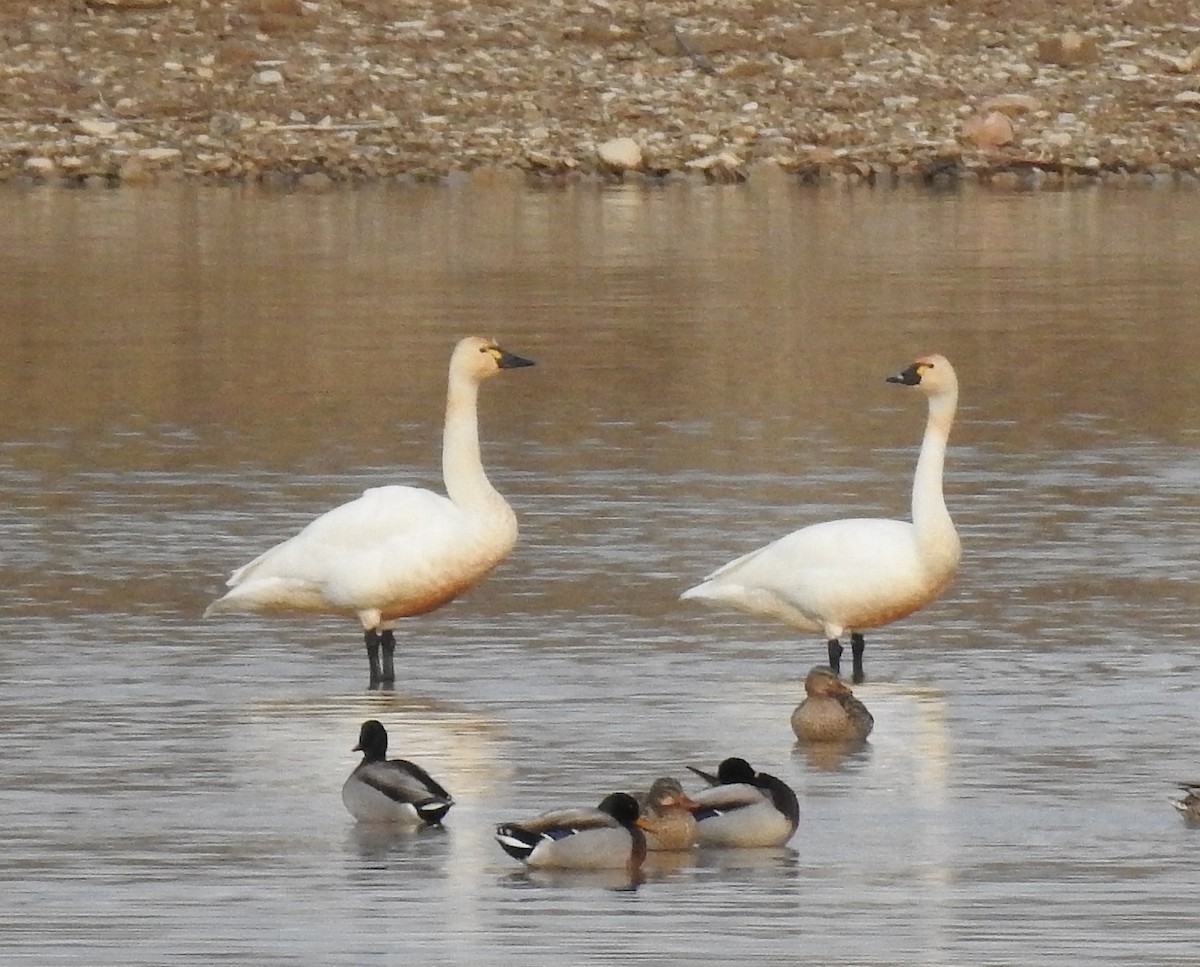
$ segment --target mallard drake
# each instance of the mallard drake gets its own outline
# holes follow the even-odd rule
[[[805,527],[736,559],[710,574],[702,583],[683,592],[682,598],[735,607],[751,614],[780,620],[804,631],[822,633],[826,639],[830,668],[839,673],[843,634],[851,634],[854,682],[863,682],[864,629],[878,628],[910,614],[935,600],[952,581],[960,556],[960,541],[944,500],[942,482],[946,447],[957,404],[958,382],[951,364],[941,355],[921,357],[900,373],[887,381],[914,388],[928,398],[928,418],[912,487],[912,521],[861,518],[834,520]]]
[[[816,743],[856,743],[864,741],[873,729],[874,718],[866,707],[829,666],[815,666],[807,675],[804,683],[806,698],[796,707],[791,716],[791,725],[796,736],[801,742]]]
[[[342,799],[349,812],[360,822],[387,823],[413,827],[439,824],[454,803],[451,795],[421,767],[405,759],[386,759],[388,736],[385,728],[378,720],[363,722],[354,751],[363,751],[363,759],[343,784]]]
[[[478,432],[477,401],[480,383],[503,370],[534,365],[530,360],[506,352],[490,339],[469,336],[458,343],[451,357],[442,456],[445,497],[425,489],[393,485],[368,489],[363,495],[316,518],[292,538],[268,550],[233,573],[227,583],[231,590],[208,606],[204,616],[229,612],[311,612],[357,617],[364,631],[372,688],[394,682],[395,620],[435,610],[478,582],[513,550],[518,534],[516,514],[490,483],[482,465]]]
[[[690,797],[695,804],[693,815],[697,822],[697,838],[700,846],[766,847],[783,845],[795,833],[799,822],[799,807],[797,797],[790,787],[781,780],[769,774],[755,771],[745,759],[734,757],[721,761],[716,776],[692,766],[687,767],[711,785]]]
[[[697,844],[697,823],[692,811],[697,805],[684,791],[679,781],[669,777],[662,777],[655,780],[644,795],[638,797],[641,809],[637,824],[644,831],[648,851],[678,851],[690,849]]]
[[[496,828],[495,837],[502,848],[511,856],[534,868],[587,870],[624,869],[633,874],[640,869],[646,854],[646,838],[637,824],[639,809],[636,799],[624,792],[607,795],[596,808],[569,808],[550,811],[528,820],[500,824]]]
[[[1178,800],[1171,800],[1174,807],[1190,822],[1200,823],[1200,781],[1193,782],[1182,782],[1177,785],[1186,794]]]

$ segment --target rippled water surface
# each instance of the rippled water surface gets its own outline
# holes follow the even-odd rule
[[[1169,806],[1173,780],[1200,777],[1196,730],[1200,561],[1200,195],[1142,191],[1035,195],[833,193],[764,185],[747,189],[525,191],[473,188],[268,197],[212,189],[0,194],[0,383],[5,403],[0,442],[0,942],[6,965],[361,964],[773,963],[1194,965],[1200,936],[1195,897],[1200,838]],[[486,384],[480,404],[485,463],[523,522],[520,547],[485,583],[443,610],[402,624],[395,691],[369,691],[358,625],[341,619],[198,618],[231,570],[326,509],[384,481],[437,487],[445,365],[455,339],[484,332],[539,363]],[[929,350],[953,359],[963,391],[947,465],[947,495],[966,548],[959,579],[939,603],[868,638],[866,700],[878,724],[867,749],[840,759],[796,750],[787,720],[823,643],[779,625],[681,603],[677,594],[719,563],[803,524],[846,514],[905,516],[924,407],[883,378]],[[492,842],[493,824],[554,806],[580,804],[736,753],[789,781],[801,796],[802,828],[787,848],[656,859],[637,888],[609,877],[529,875]],[[360,722],[371,716],[389,726],[394,753],[418,759],[456,795],[445,829],[407,836],[356,828],[339,800]]]

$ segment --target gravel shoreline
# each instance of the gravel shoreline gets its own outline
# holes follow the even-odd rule
[[[924,0],[637,2],[633,0],[426,0],[66,0],[0,9],[0,182],[135,185],[183,179],[313,188],[377,180],[436,181],[501,172],[548,183],[613,178],[737,183],[768,168],[814,183],[854,184],[975,182],[1022,188],[1103,182],[1200,185],[1200,11],[1188,0],[969,0],[938,4]]]

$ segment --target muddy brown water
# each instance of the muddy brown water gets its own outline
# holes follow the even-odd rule
[[[1168,805],[1173,780],[1200,778],[1196,729],[1200,561],[1200,194],[1136,190],[1027,195],[820,192],[756,186],[707,190],[367,190],[322,196],[257,196],[217,188],[0,194],[0,387],[0,882],[3,961],[20,965],[214,963],[356,965],[404,958],[432,964],[680,963],[997,964],[1195,964],[1200,837]],[[402,624],[395,691],[370,691],[357,626],[337,619],[198,618],[230,570],[332,506],[384,481],[437,487],[445,366],[454,340],[478,331],[539,363],[486,384],[480,404],[485,463],[522,518],[520,547],[487,582],[444,610]],[[867,638],[867,682],[857,690],[878,722],[868,748],[845,758],[797,751],[788,722],[805,671],[825,655],[820,640],[765,621],[680,603],[676,595],[716,565],[803,524],[846,514],[904,516],[925,410],[883,378],[930,350],[953,360],[963,389],[945,486],[966,549],[959,579],[939,603]],[[553,806],[584,803],[732,754],[787,779],[801,796],[802,828],[786,849],[702,853],[653,863],[636,889],[607,877],[528,875],[491,840],[493,824]],[[360,722],[371,716],[389,726],[394,753],[420,760],[458,799],[443,830],[408,836],[356,828],[338,798]]]

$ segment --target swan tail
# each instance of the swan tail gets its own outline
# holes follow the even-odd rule
[[[303,611],[322,612],[331,610],[329,604],[315,587],[309,583],[293,579],[271,578],[238,584],[223,596],[209,604],[204,613],[205,618],[218,614],[235,613],[267,613],[291,611]]]

